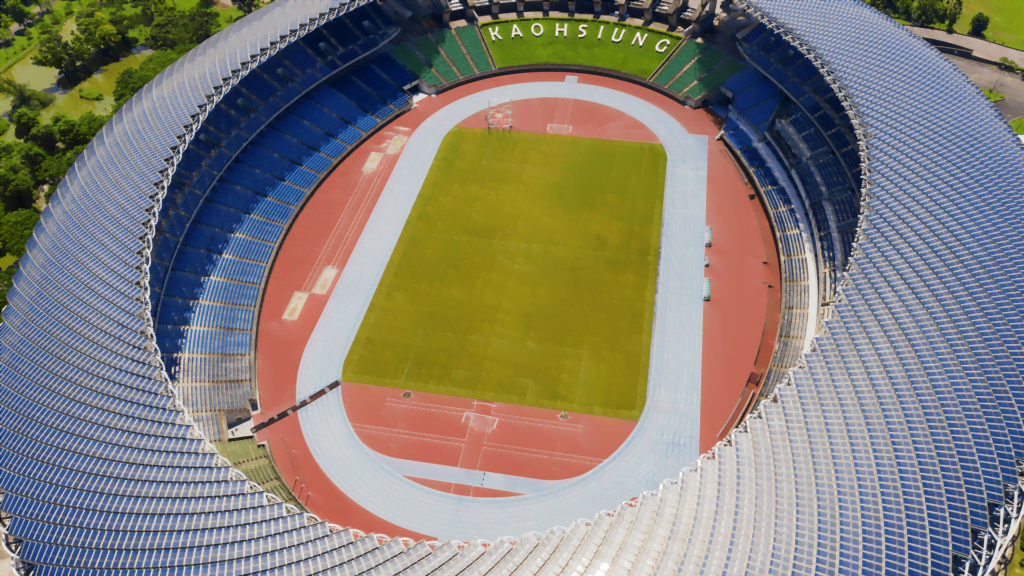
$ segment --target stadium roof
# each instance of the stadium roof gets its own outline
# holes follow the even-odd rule
[[[533,572],[541,564],[545,573],[799,572],[804,573],[977,573],[993,568],[1014,535],[1022,512],[1021,465],[1024,460],[1024,333],[1022,284],[1024,147],[977,88],[931,46],[858,0],[742,0],[743,6],[810,56],[838,93],[860,138],[865,172],[861,229],[834,313],[789,382],[708,456],[657,491],[564,529],[481,545],[430,547],[362,537],[285,506],[231,469],[193,427],[160,362],[150,309],[148,276],[156,216],[176,165],[204,118],[238,80],[287,44],[360,4],[278,0],[200,45],[145,87],[116,114],[73,166],[39,223],[13,283],[0,332],[0,519],[18,567],[41,574],[136,570],[191,573],[316,572],[338,567],[349,574],[433,574]]]

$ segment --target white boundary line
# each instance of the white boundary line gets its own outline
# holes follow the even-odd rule
[[[307,444],[322,469],[348,497],[375,515],[399,526],[443,540],[493,539],[567,524],[657,487],[662,479],[677,476],[680,469],[695,462],[698,456],[703,305],[702,295],[707,158],[707,137],[689,134],[676,120],[655,105],[616,90],[592,85],[560,82],[536,82],[503,86],[467,96],[434,113],[412,134],[304,350],[296,382],[296,399],[304,398],[340,377],[346,356],[444,135],[470,113],[485,109],[489,98],[569,98],[602,104],[630,114],[653,131],[666,149],[667,163],[661,246],[646,405],[633,433],[613,455],[590,472],[543,492],[510,498],[474,498],[445,494],[415,483],[390,470],[383,460],[357,438],[345,413],[339,388],[297,413]]]

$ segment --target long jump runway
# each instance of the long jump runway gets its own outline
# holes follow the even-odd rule
[[[709,145],[706,136],[688,133],[676,118],[641,98],[614,89],[574,82],[531,82],[493,88],[465,96],[433,113],[411,135],[339,275],[300,359],[291,401],[304,398],[340,376],[345,357],[437,149],[450,128],[464,121],[469,113],[485,109],[490,98],[521,100],[551,97],[600,104],[625,112],[647,127],[664,146],[668,157],[661,254],[646,408],[633,433],[612,456],[586,474],[562,482],[528,481],[498,474],[470,473],[465,481],[498,490],[532,493],[508,498],[483,499],[439,492],[402,477],[430,475],[407,470],[410,462],[398,463],[366,447],[350,425],[339,389],[299,411],[300,432],[294,422],[275,423],[272,449],[279,466],[299,475],[328,479],[348,500],[385,521],[379,529],[402,528],[390,534],[431,534],[439,538],[499,537],[566,524],[653,488],[696,460],[700,449],[707,449],[707,429],[701,417],[702,299],[705,205]],[[260,389],[265,414],[271,397]],[[765,311],[764,295],[751,308]],[[352,522],[358,518],[328,517],[331,521]],[[717,411],[733,409],[734,396]],[[756,209],[740,219],[749,224]],[[314,463],[302,458],[307,446]],[[737,392],[744,382],[727,386]],[[720,157],[710,161],[721,168]],[[261,361],[261,383],[266,385]],[[365,199],[358,206],[373,204]]]

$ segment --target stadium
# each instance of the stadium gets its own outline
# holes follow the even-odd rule
[[[0,520],[3,546],[18,574],[120,574],[577,575],[801,573],[806,574],[1004,574],[1024,518],[1024,332],[1022,283],[1024,146],[979,89],[931,46],[859,0],[616,1],[278,0],[225,28],[180,59],[124,104],[77,160],[42,214],[16,273],[0,327]],[[266,459],[241,471],[238,437],[254,437]]]

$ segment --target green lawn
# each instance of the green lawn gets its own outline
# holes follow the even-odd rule
[[[556,63],[590,65],[613,69],[644,77],[650,76],[658,66],[672,51],[680,40],[677,36],[655,30],[625,24],[589,19],[549,18],[526,18],[507,21],[495,21],[482,24],[481,30],[497,67],[542,63]],[[555,29],[565,25],[565,33]],[[497,29],[496,35],[492,35],[491,29]]]
[[[1009,123],[1014,132],[1019,135],[1024,134],[1024,117],[1022,117],[1012,121]]]
[[[971,18],[978,12],[983,12],[991,18],[989,26],[985,32],[985,36],[987,40],[1015,48],[1024,51],[1024,0],[963,0],[963,13],[956,26],[956,31],[965,35],[968,31]]]
[[[266,491],[276,495],[283,501],[294,505],[301,509],[305,509],[291,491],[289,483],[285,482],[278,472],[266,447],[261,445],[257,445],[251,437],[225,442],[219,442],[214,444],[220,454],[229,460],[235,468],[246,474],[248,478],[262,486]]]
[[[986,96],[990,102],[997,102],[1005,99],[1005,95],[990,89],[981,88],[982,91]]]
[[[345,361],[342,379],[349,381],[637,420],[645,400],[659,250],[666,158],[662,145],[553,135],[454,128],[443,141]]]

